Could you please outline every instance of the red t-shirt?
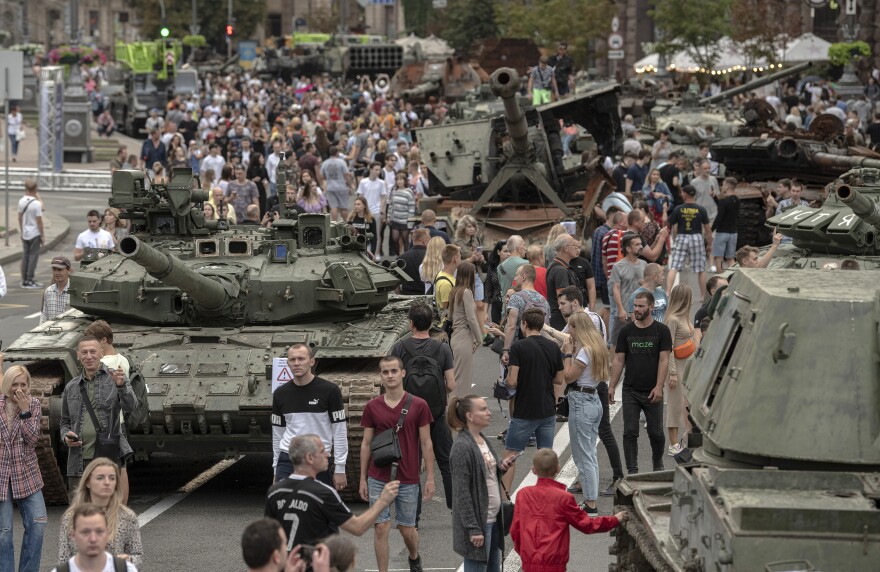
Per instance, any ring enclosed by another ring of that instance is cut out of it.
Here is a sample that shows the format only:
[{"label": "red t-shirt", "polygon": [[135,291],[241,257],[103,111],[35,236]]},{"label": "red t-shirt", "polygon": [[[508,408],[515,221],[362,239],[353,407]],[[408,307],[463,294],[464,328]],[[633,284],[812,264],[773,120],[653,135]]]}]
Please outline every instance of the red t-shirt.
[{"label": "red t-shirt", "polygon": [[547,289],[546,280],[547,268],[535,265],[534,267],[536,272],[536,279],[534,283],[535,290],[541,294],[546,300],[547,296]]},{"label": "red t-shirt", "polygon": [[[397,479],[403,484],[418,484],[420,480],[420,454],[419,427],[430,425],[433,421],[428,405],[422,398],[414,396],[403,426],[398,434],[402,457],[398,466]],[[369,401],[365,407],[360,426],[374,428],[374,436],[396,425],[400,418],[401,412],[409,397],[407,392],[394,409],[389,408],[383,395]],[[371,460],[367,476],[388,483],[391,479],[391,467],[377,467]]]},{"label": "red t-shirt", "polygon": [[604,236],[602,243],[602,256],[606,258],[606,277],[610,278],[612,268],[614,264],[622,258],[620,240],[624,233],[620,230],[612,229]]}]

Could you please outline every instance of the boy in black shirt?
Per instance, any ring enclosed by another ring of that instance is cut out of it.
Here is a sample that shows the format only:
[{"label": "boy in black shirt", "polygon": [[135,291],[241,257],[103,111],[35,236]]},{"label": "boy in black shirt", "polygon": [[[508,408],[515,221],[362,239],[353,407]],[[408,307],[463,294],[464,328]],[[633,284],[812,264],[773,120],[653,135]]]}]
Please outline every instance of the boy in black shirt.
[{"label": "boy in black shirt", "polygon": [[662,470],[665,439],[663,433],[663,392],[672,345],[671,334],[667,326],[653,320],[651,312],[655,299],[649,291],[636,293],[633,314],[635,320],[622,327],[618,336],[609,390],[609,403],[614,403],[615,391],[625,364],[626,368],[622,396],[622,405],[624,421],[623,448],[628,474],[638,473],[638,440],[640,412],[644,411],[652,453],[652,465],[654,471]]},{"label": "boy in black shirt", "polygon": [[737,247],[738,233],[738,227],[739,199],[735,194],[737,179],[728,176],[722,183],[721,198],[717,203],[718,211],[711,229],[716,233],[712,245],[712,255],[714,259],[715,269],[720,273],[723,269],[722,262],[726,259],[728,267],[733,265]]}]

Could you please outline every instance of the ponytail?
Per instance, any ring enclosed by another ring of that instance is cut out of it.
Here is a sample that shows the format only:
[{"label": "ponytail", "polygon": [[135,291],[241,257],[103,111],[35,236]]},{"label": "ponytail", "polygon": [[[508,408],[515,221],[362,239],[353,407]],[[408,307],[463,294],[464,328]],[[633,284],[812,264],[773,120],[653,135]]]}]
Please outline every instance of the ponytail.
[{"label": "ponytail", "polygon": [[467,419],[466,415],[472,408],[475,399],[482,399],[476,395],[468,395],[464,397],[453,396],[450,401],[447,408],[447,422],[451,429],[455,431],[460,431],[467,428]]}]

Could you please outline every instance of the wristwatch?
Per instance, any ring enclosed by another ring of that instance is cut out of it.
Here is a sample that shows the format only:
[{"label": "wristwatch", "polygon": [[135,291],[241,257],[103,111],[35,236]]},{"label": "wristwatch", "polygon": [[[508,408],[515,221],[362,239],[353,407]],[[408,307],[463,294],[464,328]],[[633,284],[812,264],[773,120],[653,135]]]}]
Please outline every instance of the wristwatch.
[{"label": "wristwatch", "polygon": [[569,353],[565,354],[563,354],[563,358],[572,358],[574,357],[573,354]]},{"label": "wristwatch", "polygon": [[32,417],[32,413],[31,411],[27,411],[25,412],[21,412],[19,413],[19,417],[21,420],[25,420],[30,418]]}]

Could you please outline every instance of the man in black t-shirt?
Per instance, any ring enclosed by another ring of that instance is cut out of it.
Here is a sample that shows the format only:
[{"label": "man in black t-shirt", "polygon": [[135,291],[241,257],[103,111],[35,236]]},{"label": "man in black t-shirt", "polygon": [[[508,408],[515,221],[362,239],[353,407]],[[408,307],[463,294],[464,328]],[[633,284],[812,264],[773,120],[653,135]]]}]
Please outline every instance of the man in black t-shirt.
[{"label": "man in black t-shirt", "polygon": [[626,365],[622,393],[622,405],[624,420],[624,432],[623,443],[625,460],[629,474],[638,473],[638,440],[640,412],[644,412],[647,424],[647,431],[652,451],[653,471],[662,470],[665,439],[663,432],[663,392],[672,345],[671,333],[667,326],[654,320],[651,313],[655,299],[649,291],[636,293],[633,313],[635,320],[621,328],[616,346],[609,392],[609,402],[614,403],[615,390]]},{"label": "man in black t-shirt", "polygon": [[694,328],[700,328],[701,326],[702,320],[708,316],[708,307],[716,291],[719,287],[728,285],[728,281],[723,277],[719,275],[716,275],[708,279],[706,286],[706,291],[708,295],[704,304],[696,311],[694,319]]},{"label": "man in black t-shirt", "polygon": [[[552,448],[555,429],[555,400],[554,386],[564,386],[562,353],[556,343],[540,336],[544,325],[544,312],[537,308],[529,308],[522,313],[520,327],[524,337],[513,343],[510,349],[508,372],[506,383],[509,388],[517,390],[505,443],[505,460],[525,450],[531,434],[535,434],[538,448]],[[513,482],[515,470],[511,467],[502,478],[509,491]]]},{"label": "man in black t-shirt", "polygon": [[866,134],[869,135],[871,148],[875,150],[880,149],[880,113],[875,115],[874,120],[866,129]]},{"label": "man in black t-shirt", "polygon": [[734,177],[726,177],[722,183],[721,198],[718,202],[718,211],[711,228],[715,233],[712,251],[715,267],[719,273],[723,270],[722,264],[725,259],[728,263],[728,267],[733,265],[738,242],[738,218],[740,201],[734,192],[738,182]]},{"label": "man in black t-shirt", "polygon": [[550,318],[550,325],[554,328],[560,330],[567,324],[558,307],[558,293],[569,286],[576,286],[583,289],[583,285],[578,283],[578,279],[570,264],[580,253],[580,245],[578,241],[568,234],[563,234],[556,239],[553,244],[555,257],[548,267],[546,278],[547,292],[547,301],[551,309]]},{"label": "man in black t-shirt", "polygon": [[329,535],[338,532],[339,528],[359,537],[372,527],[381,511],[391,504],[397,496],[399,481],[391,481],[385,485],[377,502],[356,517],[342,501],[337,491],[330,486],[315,479],[318,474],[328,470],[329,454],[319,436],[311,434],[296,436],[291,440],[288,453],[294,467],[293,474],[273,484],[268,491],[264,515],[277,520],[284,529],[288,539],[288,551],[300,544],[314,544]]},{"label": "man in black t-shirt", "polygon": [[696,189],[690,185],[685,185],[682,190],[682,195],[684,203],[674,208],[668,219],[668,224],[672,228],[673,248],[667,278],[667,292],[671,291],[676,275],[685,265],[689,265],[692,271],[698,273],[698,280],[701,292],[705,290],[706,274],[706,259],[712,248],[713,237],[708,214],[703,206],[696,204]]}]

